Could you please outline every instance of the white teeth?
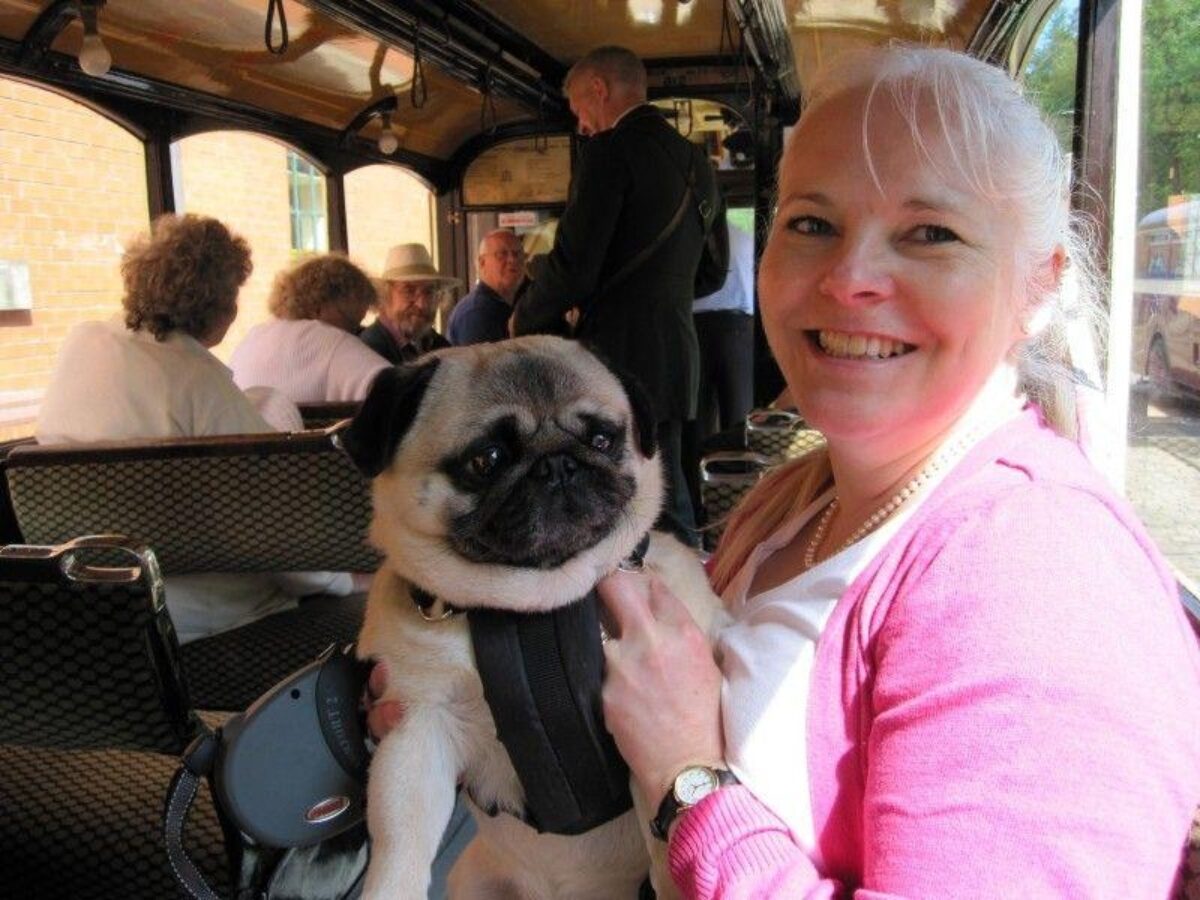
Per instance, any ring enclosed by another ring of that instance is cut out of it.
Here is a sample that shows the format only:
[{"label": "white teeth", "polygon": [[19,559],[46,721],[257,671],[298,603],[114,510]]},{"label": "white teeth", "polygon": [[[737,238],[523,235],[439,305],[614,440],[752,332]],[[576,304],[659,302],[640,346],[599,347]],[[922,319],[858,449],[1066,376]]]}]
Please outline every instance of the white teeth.
[{"label": "white teeth", "polygon": [[847,358],[857,358],[884,359],[905,354],[916,348],[901,342],[886,338],[828,330],[822,330],[817,333],[819,346],[830,356]]}]

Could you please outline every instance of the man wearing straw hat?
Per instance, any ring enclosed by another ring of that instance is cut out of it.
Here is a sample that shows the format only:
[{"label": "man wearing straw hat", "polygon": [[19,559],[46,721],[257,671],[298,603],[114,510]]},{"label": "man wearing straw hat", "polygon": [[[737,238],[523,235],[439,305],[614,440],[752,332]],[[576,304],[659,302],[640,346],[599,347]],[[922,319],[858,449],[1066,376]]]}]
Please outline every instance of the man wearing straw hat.
[{"label": "man wearing straw hat", "polygon": [[408,243],[392,247],[388,252],[381,279],[384,283],[376,321],[362,332],[360,337],[370,348],[394,364],[409,362],[426,352],[448,346],[448,342],[431,328],[439,290],[460,283],[457,279],[441,275],[434,266],[427,249],[421,243]]}]

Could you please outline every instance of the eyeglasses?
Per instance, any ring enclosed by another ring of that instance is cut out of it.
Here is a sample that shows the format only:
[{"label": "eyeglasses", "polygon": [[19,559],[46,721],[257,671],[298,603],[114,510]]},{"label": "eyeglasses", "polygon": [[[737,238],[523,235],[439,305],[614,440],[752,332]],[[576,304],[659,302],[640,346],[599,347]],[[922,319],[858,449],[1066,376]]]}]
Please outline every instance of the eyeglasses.
[{"label": "eyeglasses", "polygon": [[487,254],[498,259],[521,259],[525,257],[525,253],[523,249],[506,249],[502,250],[491,251]]}]

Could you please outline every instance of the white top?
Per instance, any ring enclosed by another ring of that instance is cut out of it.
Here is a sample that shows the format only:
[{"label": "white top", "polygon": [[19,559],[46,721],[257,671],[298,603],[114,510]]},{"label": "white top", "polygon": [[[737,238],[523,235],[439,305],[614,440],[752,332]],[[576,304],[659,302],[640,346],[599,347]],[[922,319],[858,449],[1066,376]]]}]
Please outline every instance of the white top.
[{"label": "white top", "polygon": [[722,711],[727,763],[742,783],[789,826],[797,842],[809,852],[816,848],[807,759],[807,708],[817,643],[838,600],[958,462],[985,435],[1019,412],[1024,398],[1015,396],[1004,374],[993,377],[935,455],[945,457],[942,466],[932,468],[916,493],[876,530],[786,582],[754,596],[746,597],[757,569],[768,556],[789,543],[810,520],[823,511],[837,493],[833,487],[757,546],[724,593],[723,600],[736,619],[720,635],[717,648],[723,674]]},{"label": "white top", "polygon": [[[106,322],[83,322],[71,329],[62,346],[36,424],[36,437],[40,444],[79,443],[145,438],[196,437],[274,431],[249,398],[236,387],[227,368],[195,339],[176,331],[160,342],[150,332],[130,331],[119,317]],[[165,578],[166,602],[182,644],[294,606],[298,595],[320,592],[347,594],[353,589],[349,574],[316,572],[270,575],[213,573]],[[283,421],[300,420],[294,405],[272,391],[259,393],[257,400]]]},{"label": "white top", "polygon": [[234,383],[227,368],[194,338],[176,331],[160,342],[149,331],[131,331],[118,319],[83,322],[70,329],[59,352],[52,378],[43,398],[36,426],[36,438],[42,444],[99,442],[127,439],[181,437],[268,432],[273,430]]},{"label": "white top", "polygon": [[774,551],[786,545],[811,518],[823,511],[835,494],[832,488],[755,549],[748,563],[724,596],[737,619],[722,632],[717,647],[724,679],[721,704],[728,766],[751,791],[790,827],[796,840],[807,849],[815,846],[807,757],[807,704],[816,646],[837,601],[919,504],[908,503],[876,531],[783,584],[739,602],[759,565]]},{"label": "white top", "polygon": [[332,325],[320,321],[274,319],[253,326],[233,352],[230,363],[235,383],[243,389],[264,386],[276,388],[296,403],[343,402],[363,400],[377,373],[391,364],[355,336]]},{"label": "white top", "polygon": [[754,236],[729,223],[729,266],[726,279],[722,287],[712,294],[695,300],[693,306],[693,313],[732,310],[752,315],[754,311]]}]

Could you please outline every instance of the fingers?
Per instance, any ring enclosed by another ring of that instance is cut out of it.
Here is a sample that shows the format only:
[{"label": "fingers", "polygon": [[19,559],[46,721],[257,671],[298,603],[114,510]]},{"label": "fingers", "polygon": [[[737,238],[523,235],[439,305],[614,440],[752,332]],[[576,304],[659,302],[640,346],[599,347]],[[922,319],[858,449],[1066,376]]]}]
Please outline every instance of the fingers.
[{"label": "fingers", "polygon": [[607,576],[597,584],[598,594],[611,625],[608,629],[615,638],[649,627],[653,624],[653,616],[650,611],[651,579],[643,575],[632,575],[618,571]]},{"label": "fingers", "polygon": [[367,721],[368,729],[372,737],[377,743],[383,740],[402,721],[404,713],[403,705],[399,701],[373,702],[367,715]]},{"label": "fingers", "polygon": [[368,677],[367,686],[367,690],[370,700],[374,701],[383,696],[387,685],[388,673],[386,664],[382,662],[376,662],[372,667]]},{"label": "fingers", "polygon": [[387,666],[381,662],[377,662],[372,667],[367,679],[365,703],[367,727],[373,739],[378,743],[403,720],[404,706],[398,701],[382,701],[378,699],[386,693],[389,674]]}]

